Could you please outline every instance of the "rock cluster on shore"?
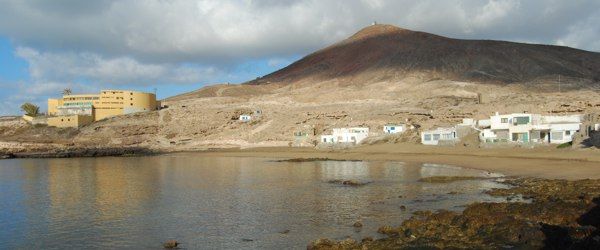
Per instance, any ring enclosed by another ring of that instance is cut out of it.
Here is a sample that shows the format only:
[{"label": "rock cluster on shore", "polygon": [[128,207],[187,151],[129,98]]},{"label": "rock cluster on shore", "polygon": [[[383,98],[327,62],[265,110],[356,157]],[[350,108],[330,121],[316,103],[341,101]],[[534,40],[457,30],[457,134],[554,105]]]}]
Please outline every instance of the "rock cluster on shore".
[{"label": "rock cluster on shore", "polygon": [[477,203],[469,205],[462,213],[443,211],[432,212],[420,211],[397,227],[387,226],[380,227],[378,232],[388,237],[373,241],[351,242],[347,240],[339,242],[323,239],[310,243],[308,249],[387,249],[410,248],[465,248],[474,249],[485,248],[539,248],[550,247],[558,249],[600,249],[600,180],[582,180],[576,181],[533,179],[513,179],[506,181],[515,187],[507,189],[496,189],[489,192],[490,195],[512,197],[521,196],[527,198],[528,202],[486,203]]}]

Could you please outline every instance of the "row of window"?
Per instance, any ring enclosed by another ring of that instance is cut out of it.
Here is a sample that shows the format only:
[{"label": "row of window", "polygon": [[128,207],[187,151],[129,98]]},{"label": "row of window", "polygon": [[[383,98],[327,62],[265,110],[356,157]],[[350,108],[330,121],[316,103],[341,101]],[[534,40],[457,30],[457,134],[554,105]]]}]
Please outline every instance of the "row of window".
[{"label": "row of window", "polygon": [[451,140],[456,138],[454,131],[453,133],[437,134],[424,134],[424,141],[432,141],[432,137],[433,139],[433,141],[444,140]]},{"label": "row of window", "polygon": [[[520,125],[529,124],[530,122],[530,117],[515,117],[511,120],[513,120],[513,125]],[[509,119],[510,118],[501,118],[501,123],[503,123],[505,124],[510,122]]]},{"label": "row of window", "polygon": [[92,102],[76,102],[72,103],[64,103],[63,107],[64,106],[79,106],[88,105],[92,105]]},{"label": "row of window", "polygon": [[83,100],[97,100],[100,98],[98,97],[66,97],[68,98],[64,98],[62,99],[68,101]]}]

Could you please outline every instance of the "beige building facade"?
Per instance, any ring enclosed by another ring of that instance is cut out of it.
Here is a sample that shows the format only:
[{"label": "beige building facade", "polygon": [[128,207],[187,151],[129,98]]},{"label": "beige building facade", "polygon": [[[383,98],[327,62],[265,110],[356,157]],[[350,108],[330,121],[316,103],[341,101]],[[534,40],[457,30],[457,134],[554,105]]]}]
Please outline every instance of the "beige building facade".
[{"label": "beige building facade", "polygon": [[77,128],[91,123],[94,121],[92,116],[86,115],[67,115],[69,116],[64,116],[48,117],[47,122],[48,126],[61,127],[70,127]]},{"label": "beige building facade", "polygon": [[[65,127],[76,127],[86,125],[88,120],[97,121],[111,117],[120,115],[157,110],[160,106],[160,102],[157,101],[155,94],[134,91],[120,90],[103,90],[98,94],[66,95],[61,99],[48,99],[48,115],[53,116],[59,119],[52,119],[54,125],[49,124],[50,126]],[[75,124],[72,118],[62,119],[60,117],[70,117],[77,116]],[[87,116],[91,119],[81,117]]]}]

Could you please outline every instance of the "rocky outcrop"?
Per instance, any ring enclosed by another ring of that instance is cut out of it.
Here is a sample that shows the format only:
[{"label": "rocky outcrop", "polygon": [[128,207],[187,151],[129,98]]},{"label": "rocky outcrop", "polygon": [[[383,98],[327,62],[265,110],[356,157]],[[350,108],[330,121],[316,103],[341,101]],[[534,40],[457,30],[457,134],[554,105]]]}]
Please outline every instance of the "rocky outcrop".
[{"label": "rocky outcrop", "polygon": [[515,179],[507,182],[515,187],[508,189],[497,189],[489,192],[493,196],[524,197],[531,202],[481,203],[470,204],[462,213],[447,211],[430,212],[426,211],[417,212],[410,218],[397,227],[385,226],[379,228],[378,233],[386,235],[386,238],[349,245],[345,243],[322,239],[311,243],[308,248],[317,249],[429,249],[433,248],[442,249],[495,249],[506,248],[529,249],[547,248],[560,249],[600,249],[600,180],[582,180],[578,181],[527,179]]}]

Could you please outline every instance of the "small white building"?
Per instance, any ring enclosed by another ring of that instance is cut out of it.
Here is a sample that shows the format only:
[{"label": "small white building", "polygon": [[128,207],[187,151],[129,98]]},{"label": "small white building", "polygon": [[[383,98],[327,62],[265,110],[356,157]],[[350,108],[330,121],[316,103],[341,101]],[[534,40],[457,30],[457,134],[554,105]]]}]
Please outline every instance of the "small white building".
[{"label": "small white building", "polygon": [[438,145],[441,143],[447,143],[452,144],[458,140],[456,128],[438,128],[434,130],[424,131],[421,134],[421,140],[422,144],[427,145]]},{"label": "small white building", "polygon": [[389,134],[403,133],[406,129],[406,125],[402,124],[387,124],[389,125],[385,125],[383,128],[384,133]]},{"label": "small white building", "polygon": [[356,128],[334,128],[332,135],[321,135],[321,143],[347,143],[358,144],[368,137],[369,132],[369,128],[354,127]]},{"label": "small white building", "polygon": [[250,121],[252,118],[252,116],[250,115],[240,115],[239,117],[239,121],[246,122]]}]

